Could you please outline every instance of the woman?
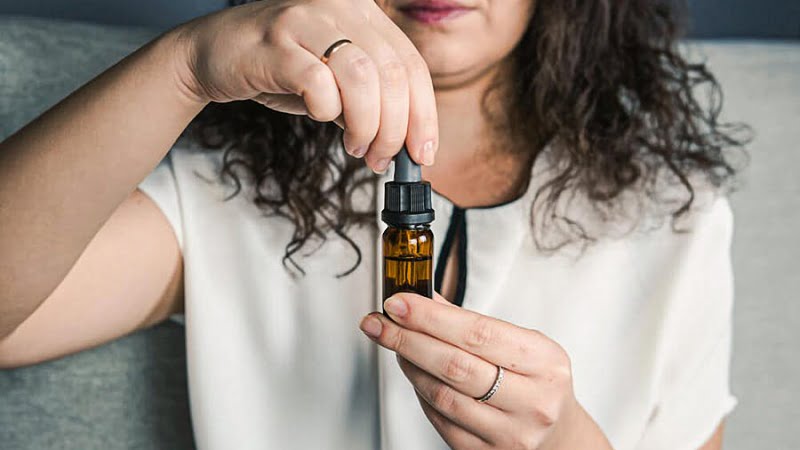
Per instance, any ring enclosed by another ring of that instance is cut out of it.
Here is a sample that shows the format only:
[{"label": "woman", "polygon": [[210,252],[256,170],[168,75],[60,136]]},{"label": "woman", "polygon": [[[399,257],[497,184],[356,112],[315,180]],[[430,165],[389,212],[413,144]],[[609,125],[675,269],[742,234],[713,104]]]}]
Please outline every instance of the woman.
[{"label": "woman", "polygon": [[[673,6],[656,1],[449,1],[289,0],[246,3],[176,27],[97,77],[3,143],[0,153],[1,259],[0,361],[6,367],[30,364],[91,347],[185,311],[192,416],[198,448],[581,449],[720,449],[723,419],[736,403],[728,388],[732,291],[729,247],[733,222],[724,192],[734,171],[724,152],[740,143],[717,119],[718,103],[703,108],[693,95],[697,86],[718,87],[703,65],[687,64],[674,49],[678,33]],[[400,294],[383,305],[393,320],[371,311],[380,310],[377,214],[390,160],[405,144],[435,191],[436,299]],[[191,121],[185,140],[172,146]]]}]

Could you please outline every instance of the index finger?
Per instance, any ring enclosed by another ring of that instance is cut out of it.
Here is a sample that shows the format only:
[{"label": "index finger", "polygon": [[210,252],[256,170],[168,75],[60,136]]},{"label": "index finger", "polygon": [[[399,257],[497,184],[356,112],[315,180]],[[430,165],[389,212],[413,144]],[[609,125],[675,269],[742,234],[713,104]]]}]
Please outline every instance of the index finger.
[{"label": "index finger", "polygon": [[404,63],[407,69],[409,90],[409,115],[406,145],[412,158],[419,164],[431,165],[434,161],[436,152],[438,151],[439,137],[438,116],[433,85],[428,67],[424,59],[410,40],[402,31],[388,16],[381,14],[382,27],[386,32],[385,38],[394,48],[398,56]]},{"label": "index finger", "polygon": [[517,326],[511,323],[484,315],[453,305],[449,306],[415,294],[402,292],[394,295],[389,299],[399,299],[406,304],[406,313],[401,316],[389,313],[392,319],[405,328],[424,333],[456,346],[488,361],[519,373],[532,373],[539,363],[548,353],[547,339],[539,332]]}]

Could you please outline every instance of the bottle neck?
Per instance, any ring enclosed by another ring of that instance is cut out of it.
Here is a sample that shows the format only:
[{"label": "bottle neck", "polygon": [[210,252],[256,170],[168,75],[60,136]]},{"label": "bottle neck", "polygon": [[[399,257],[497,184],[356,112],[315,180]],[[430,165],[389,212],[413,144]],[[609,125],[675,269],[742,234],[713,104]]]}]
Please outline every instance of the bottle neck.
[{"label": "bottle neck", "polygon": [[429,230],[431,225],[430,223],[425,223],[421,224],[388,224],[389,227],[394,228],[408,230]]}]

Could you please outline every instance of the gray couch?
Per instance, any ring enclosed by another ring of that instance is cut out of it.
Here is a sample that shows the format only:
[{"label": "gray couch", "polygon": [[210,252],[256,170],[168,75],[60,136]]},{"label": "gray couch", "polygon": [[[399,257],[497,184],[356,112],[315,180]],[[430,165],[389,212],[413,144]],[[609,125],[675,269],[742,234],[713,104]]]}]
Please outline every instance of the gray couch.
[{"label": "gray couch", "polygon": [[[741,191],[732,198],[736,221],[734,252],[737,294],[732,388],[741,402],[730,419],[726,434],[726,449],[800,449],[796,424],[800,423],[800,409],[795,405],[800,397],[800,366],[795,355],[800,332],[800,275],[796,261],[800,256],[800,143],[800,42],[703,42],[696,48],[708,56],[726,91],[727,117],[751,123],[758,135],[750,149],[752,160]],[[180,325],[170,321],[101,347],[32,367],[0,372],[0,448],[5,449],[181,449],[193,447],[188,409],[183,333]],[[0,18],[0,140],[91,77],[154,35],[153,31],[14,18]]]},{"label": "gray couch", "polygon": [[[179,323],[168,321],[149,329],[138,332],[101,347],[35,366],[0,372],[0,450],[28,450],[65,449],[76,450],[149,449],[176,450],[194,448],[188,402],[184,329]],[[0,141],[86,81],[155,35],[154,31],[0,16]]]}]

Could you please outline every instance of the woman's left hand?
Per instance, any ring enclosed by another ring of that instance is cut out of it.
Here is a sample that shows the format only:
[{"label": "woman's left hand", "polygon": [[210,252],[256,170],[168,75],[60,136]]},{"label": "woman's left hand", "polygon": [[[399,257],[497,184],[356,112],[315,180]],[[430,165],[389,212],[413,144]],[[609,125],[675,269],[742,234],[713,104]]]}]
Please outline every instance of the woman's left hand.
[{"label": "woman's left hand", "polygon": [[[395,352],[401,369],[413,385],[426,416],[448,445],[455,450],[470,449],[612,449],[605,436],[574,396],[570,360],[563,348],[540,332],[524,328],[456,306],[436,294],[434,300],[411,293],[400,293],[384,302],[384,308],[394,321],[388,320],[382,313],[371,313],[361,321],[361,330],[380,345]],[[497,364],[505,369],[504,378],[495,394],[485,403],[476,401],[492,387],[497,374]]]}]

